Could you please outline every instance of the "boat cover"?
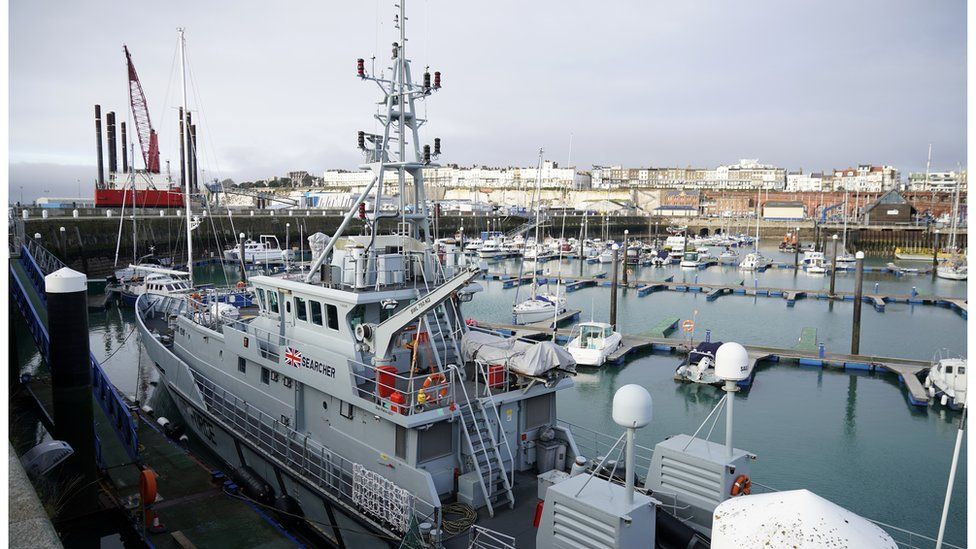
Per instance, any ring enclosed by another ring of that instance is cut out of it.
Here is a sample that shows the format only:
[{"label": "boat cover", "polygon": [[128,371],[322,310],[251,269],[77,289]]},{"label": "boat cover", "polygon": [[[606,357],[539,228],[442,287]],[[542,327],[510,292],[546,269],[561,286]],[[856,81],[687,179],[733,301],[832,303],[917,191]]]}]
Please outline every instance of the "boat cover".
[{"label": "boat cover", "polygon": [[318,257],[324,251],[330,240],[328,236],[321,232],[316,232],[307,238],[312,254],[312,258]]},{"label": "boat cover", "polygon": [[529,376],[541,376],[554,369],[575,373],[577,364],[571,354],[563,348],[549,341],[534,343],[478,331],[469,331],[462,336],[461,347],[462,356],[465,361],[478,360],[493,364],[504,364],[511,370],[519,374]]}]

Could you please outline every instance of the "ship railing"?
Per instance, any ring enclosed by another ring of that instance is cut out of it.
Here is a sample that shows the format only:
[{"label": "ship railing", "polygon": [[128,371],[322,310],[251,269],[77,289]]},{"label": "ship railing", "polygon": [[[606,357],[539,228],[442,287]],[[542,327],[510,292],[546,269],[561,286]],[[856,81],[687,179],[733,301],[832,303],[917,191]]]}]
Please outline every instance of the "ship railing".
[{"label": "ship railing", "polygon": [[[449,407],[456,402],[456,387],[457,377],[454,368],[446,368],[440,372],[428,372],[412,375],[379,370],[376,366],[353,360],[347,360],[360,398],[376,403],[389,413],[394,414],[411,415],[439,408]],[[381,396],[381,391],[387,395]],[[394,393],[399,396],[394,399]],[[397,402],[402,396],[402,402]]]},{"label": "ship railing", "polygon": [[416,288],[423,283],[423,267],[427,254],[423,251],[402,251],[397,254],[385,254],[389,255],[399,255],[402,262],[395,266],[381,269],[379,265],[380,261],[374,256],[358,260],[350,256],[345,256],[340,265],[331,264],[327,266],[327,273],[328,277],[323,283],[326,287],[345,290],[373,291],[408,288]]},{"label": "ship railing", "polygon": [[469,531],[469,540],[468,549],[514,549],[516,546],[514,537],[477,525],[472,525]]},{"label": "ship railing", "polygon": [[[441,517],[440,507],[402,489],[397,487],[396,493],[375,494],[380,498],[389,497],[391,501],[376,501],[366,507],[356,495],[356,484],[357,466],[363,466],[346,458],[305,434],[296,431],[287,424],[285,417],[275,418],[222,388],[198,372],[194,372],[194,377],[208,410],[234,431],[289,468],[296,474],[351,508],[358,508],[370,514],[380,524],[401,534],[405,534],[412,518],[433,522],[439,530]],[[395,504],[404,511],[405,516],[397,517],[384,516],[375,509],[388,509]]]},{"label": "ship railing", "polygon": [[[566,428],[572,433],[577,445],[584,456],[591,460],[601,456],[606,456],[618,439],[610,435],[583,427],[558,418],[557,425]],[[640,444],[636,444],[635,465],[638,471],[647,471],[650,466],[654,449]]]}]

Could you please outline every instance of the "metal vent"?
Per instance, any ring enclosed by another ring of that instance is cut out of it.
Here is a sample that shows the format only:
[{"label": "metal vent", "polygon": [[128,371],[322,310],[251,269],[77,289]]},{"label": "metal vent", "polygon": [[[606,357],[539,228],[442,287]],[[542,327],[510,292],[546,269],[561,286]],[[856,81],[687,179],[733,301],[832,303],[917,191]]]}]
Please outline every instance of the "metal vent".
[{"label": "metal vent", "polygon": [[717,505],[722,499],[722,493],[723,479],[722,472],[678,460],[670,456],[662,456],[661,467],[661,491],[670,493],[694,495],[708,500]]},{"label": "metal vent", "polygon": [[592,516],[586,515],[556,501],[553,508],[553,538],[561,547],[574,547],[598,549],[602,548],[611,549],[616,546],[616,523],[606,523]]}]

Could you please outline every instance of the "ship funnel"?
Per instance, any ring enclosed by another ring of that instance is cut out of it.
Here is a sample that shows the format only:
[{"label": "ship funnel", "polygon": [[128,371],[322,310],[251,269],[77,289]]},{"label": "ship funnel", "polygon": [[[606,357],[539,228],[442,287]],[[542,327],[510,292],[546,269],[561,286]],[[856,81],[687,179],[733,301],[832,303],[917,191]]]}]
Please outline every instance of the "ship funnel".
[{"label": "ship funnel", "polygon": [[97,147],[97,179],[96,183],[100,186],[104,184],[103,150],[102,139],[102,133],[101,110],[100,105],[95,105],[95,123]]},{"label": "ship funnel", "polygon": [[109,112],[107,115],[107,133],[108,155],[108,169],[110,177],[117,172],[117,150],[115,116],[115,112]]},{"label": "ship funnel", "polygon": [[126,127],[126,123],[124,121],[120,123],[121,152],[122,164],[122,173],[128,173],[128,156],[127,151],[128,147]]}]

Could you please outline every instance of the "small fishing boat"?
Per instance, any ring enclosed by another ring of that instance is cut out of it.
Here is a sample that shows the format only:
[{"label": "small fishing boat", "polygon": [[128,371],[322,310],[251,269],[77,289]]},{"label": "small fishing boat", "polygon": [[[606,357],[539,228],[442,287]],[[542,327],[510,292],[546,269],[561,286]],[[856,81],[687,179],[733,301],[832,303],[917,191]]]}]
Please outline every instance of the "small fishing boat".
[{"label": "small fishing boat", "polygon": [[698,268],[701,264],[700,260],[700,256],[699,252],[695,251],[689,251],[685,252],[680,263],[680,268]]},{"label": "small fishing boat", "polygon": [[723,342],[702,342],[697,345],[679,365],[676,369],[674,379],[677,381],[713,385],[722,385],[722,380],[715,375],[715,353]]},{"label": "small fishing boat", "polygon": [[738,261],[739,258],[738,253],[730,248],[726,248],[719,256],[718,260],[720,264],[727,265],[735,265]]},{"label": "small fishing boat", "polygon": [[190,293],[191,287],[187,278],[189,273],[143,264],[138,265],[130,265],[128,269],[129,275],[119,280],[119,293],[123,303],[130,306],[134,305],[139,296],[146,294],[158,295],[172,297],[181,297]]},{"label": "small fishing boat", "polygon": [[757,252],[753,252],[746,255],[739,265],[740,270],[750,271],[757,270],[769,265],[769,261]]},{"label": "small fishing boat", "polygon": [[604,364],[607,357],[620,347],[622,340],[621,334],[615,331],[611,325],[607,323],[590,321],[578,324],[573,331],[573,339],[567,344],[566,348],[576,361],[578,365],[598,367]]},{"label": "small fishing boat", "polygon": [[926,377],[924,384],[929,396],[935,399],[939,399],[940,404],[955,409],[960,409],[966,404],[967,382],[967,360],[963,358],[945,358],[941,351],[934,361]]},{"label": "small fishing boat", "polygon": [[823,257],[817,257],[819,258],[814,258],[806,265],[806,269],[807,273],[812,274],[825,274],[827,270],[825,261]]}]

